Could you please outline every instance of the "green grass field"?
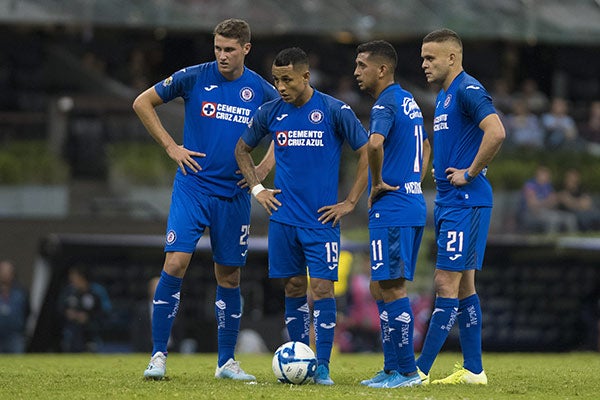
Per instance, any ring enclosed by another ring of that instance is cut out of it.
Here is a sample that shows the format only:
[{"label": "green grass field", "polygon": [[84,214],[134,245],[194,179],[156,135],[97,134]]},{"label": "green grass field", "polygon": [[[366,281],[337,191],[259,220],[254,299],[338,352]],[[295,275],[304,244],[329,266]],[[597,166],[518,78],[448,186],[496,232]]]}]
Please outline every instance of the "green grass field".
[{"label": "green grass field", "polygon": [[[595,353],[535,354],[513,353],[489,353],[484,355],[484,363],[490,384],[482,387],[466,386],[432,386],[392,389],[373,389],[360,386],[359,381],[368,377],[378,370],[382,362],[379,354],[360,355],[338,354],[332,360],[332,377],[336,384],[332,388],[312,385],[295,386],[277,383],[271,370],[271,355],[242,355],[237,357],[245,370],[257,376],[258,382],[253,384],[214,379],[216,356],[212,354],[190,355],[173,354],[169,356],[167,381],[143,381],[142,374],[149,356],[136,354],[92,355],[72,355],[38,354],[16,356],[0,355],[0,399],[189,399],[298,399],[350,400],[370,398],[391,399],[600,399],[600,355]],[[431,371],[433,380],[451,373],[455,362],[461,359],[460,354],[442,352]]]}]

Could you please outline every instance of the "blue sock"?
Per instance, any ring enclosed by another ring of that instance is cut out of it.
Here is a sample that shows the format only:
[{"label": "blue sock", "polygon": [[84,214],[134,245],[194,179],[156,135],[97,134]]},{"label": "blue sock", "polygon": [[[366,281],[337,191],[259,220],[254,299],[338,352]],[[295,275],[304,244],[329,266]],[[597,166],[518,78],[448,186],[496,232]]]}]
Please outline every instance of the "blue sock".
[{"label": "blue sock", "polygon": [[215,308],[215,314],[217,322],[218,334],[218,366],[220,367],[226,363],[229,359],[234,358],[234,352],[240,327],[241,311],[241,299],[240,288],[227,288],[217,285]]},{"label": "blue sock", "polygon": [[463,354],[464,362],[463,367],[472,372],[477,374],[483,372],[482,361],[481,332],[482,332],[482,314],[478,295],[475,294],[459,301],[458,319],[460,341]]},{"label": "blue sock", "polygon": [[424,343],[420,357],[417,359],[416,364],[423,373],[428,374],[452,327],[456,319],[459,303],[457,298],[446,298],[436,297],[434,309],[431,317],[427,334]]},{"label": "blue sock", "polygon": [[385,304],[385,308],[388,315],[390,334],[397,356],[398,362],[398,372],[404,374],[408,374],[416,371],[413,342],[414,320],[408,297],[404,297]]},{"label": "blue sock", "polygon": [[398,369],[398,359],[393,342],[392,342],[389,330],[388,314],[384,307],[385,304],[383,300],[377,300],[376,303],[379,311],[381,332],[383,354],[384,356],[384,370],[387,372]]},{"label": "blue sock", "polygon": [[167,344],[170,336],[173,323],[179,309],[180,297],[180,291],[182,283],[182,279],[168,274],[163,270],[156,288],[153,300],[152,327],[152,333],[153,345],[152,356],[159,351],[167,355]]},{"label": "blue sock", "polygon": [[316,353],[318,365],[324,365],[328,367],[333,345],[334,336],[336,321],[336,303],[335,298],[326,298],[324,299],[314,301],[314,323],[315,331]]},{"label": "blue sock", "polygon": [[307,345],[310,345],[310,317],[309,308],[306,295],[302,297],[285,297],[285,315],[284,315],[286,327],[291,340],[301,342]]}]

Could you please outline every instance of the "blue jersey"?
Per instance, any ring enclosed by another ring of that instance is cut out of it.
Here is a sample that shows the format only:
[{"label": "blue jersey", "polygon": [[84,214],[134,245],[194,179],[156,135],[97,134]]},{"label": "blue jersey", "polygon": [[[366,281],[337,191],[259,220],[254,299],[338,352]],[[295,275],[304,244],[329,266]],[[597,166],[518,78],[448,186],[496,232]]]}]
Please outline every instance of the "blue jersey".
[{"label": "blue jersey", "polygon": [[337,203],[340,158],[343,143],[345,139],[355,151],[368,142],[367,133],[350,107],[339,100],[315,90],[310,100],[299,108],[280,99],[272,101],[260,107],[242,138],[250,147],[255,147],[264,136],[271,135],[275,143],[275,156],[276,164],[275,187],[283,192],[277,196],[282,204],[272,215],[271,219],[280,223],[309,228],[323,228],[332,226],[321,224],[317,210],[321,207]]},{"label": "blue jersey", "polygon": [[215,61],[182,69],[153,87],[165,103],[179,97],[185,100],[185,111],[183,144],[186,149],[205,153],[206,157],[196,159],[202,169],[195,174],[188,169],[186,176],[178,169],[176,179],[205,194],[226,197],[234,197],[241,190],[236,183],[243,177],[235,173],[238,169],[234,154],[235,145],[255,111],[262,104],[279,96],[273,86],[253,71],[245,68],[242,76],[233,81],[227,80],[218,70],[217,63]]},{"label": "blue jersey", "polygon": [[[384,182],[392,186],[400,186],[399,190],[386,192],[380,197],[376,199],[369,211],[369,227],[416,226],[424,226],[426,221],[426,206],[421,187],[421,176],[423,157],[423,142],[427,137],[423,127],[423,119],[421,111],[412,94],[405,90],[398,84],[392,84],[382,91],[371,110],[370,119],[370,134],[377,133],[386,137],[383,145],[384,153],[382,169],[382,178]],[[369,188],[372,186],[369,179]]]},{"label": "blue jersey", "polygon": [[490,96],[481,83],[463,71],[453,81],[447,91],[441,90],[437,97],[433,129],[434,133],[433,146],[433,165],[437,189],[436,204],[446,206],[463,207],[486,206],[491,207],[493,202],[491,185],[485,176],[486,168],[469,184],[459,187],[452,186],[446,177],[445,170],[449,167],[464,169],[471,165],[479,149],[483,136],[483,131],[478,127],[482,120],[489,115],[496,113]]}]

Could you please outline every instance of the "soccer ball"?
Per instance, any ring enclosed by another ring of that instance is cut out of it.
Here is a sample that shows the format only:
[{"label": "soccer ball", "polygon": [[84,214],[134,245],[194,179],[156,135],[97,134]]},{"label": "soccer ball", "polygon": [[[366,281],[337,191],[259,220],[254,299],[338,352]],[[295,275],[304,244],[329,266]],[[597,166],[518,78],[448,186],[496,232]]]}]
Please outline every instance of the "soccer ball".
[{"label": "soccer ball", "polygon": [[314,353],[310,347],[301,342],[291,341],[282,345],[275,351],[272,363],[272,368],[275,375],[279,381],[283,383],[302,384],[314,376],[317,365],[317,361]]}]

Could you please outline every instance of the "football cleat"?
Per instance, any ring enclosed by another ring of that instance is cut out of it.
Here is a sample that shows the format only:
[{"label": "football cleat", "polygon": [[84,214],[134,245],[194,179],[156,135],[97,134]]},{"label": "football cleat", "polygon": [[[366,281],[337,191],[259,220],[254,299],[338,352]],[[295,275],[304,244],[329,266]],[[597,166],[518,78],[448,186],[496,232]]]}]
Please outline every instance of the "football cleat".
[{"label": "football cleat", "polygon": [[378,383],[384,380],[388,377],[389,374],[384,371],[386,370],[379,370],[373,377],[369,379],[363,380],[359,383],[362,385],[367,386],[374,383]]},{"label": "football cleat", "polygon": [[217,366],[215,373],[215,378],[222,379],[227,379],[247,381],[254,381],[256,380],[255,376],[248,374],[241,369],[240,363],[232,358],[230,358],[223,366],[219,367]]},{"label": "football cleat", "polygon": [[417,370],[422,383],[422,385],[428,385],[430,382],[430,378],[429,374],[426,374],[422,372],[418,367]]},{"label": "football cleat", "polygon": [[419,385],[421,385],[421,381],[420,377],[418,373],[408,376],[402,374],[397,371],[391,371],[383,381],[377,383],[373,383],[367,386],[373,388],[388,388],[409,387]]},{"label": "football cleat", "polygon": [[144,377],[148,380],[152,379],[155,380],[159,380],[163,379],[166,373],[166,355],[161,352],[157,352],[152,356],[150,361],[144,373]]},{"label": "football cleat", "polygon": [[431,384],[466,384],[487,385],[488,381],[484,370],[480,374],[476,374],[466,369],[459,364],[457,364],[453,373],[447,377],[442,379],[432,381]]},{"label": "football cleat", "polygon": [[329,374],[329,370],[327,366],[323,365],[319,365],[316,370],[313,379],[315,384],[330,386],[335,384],[331,378],[330,378]]}]

